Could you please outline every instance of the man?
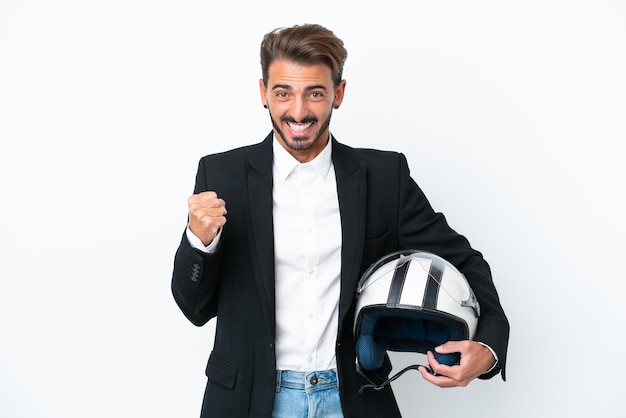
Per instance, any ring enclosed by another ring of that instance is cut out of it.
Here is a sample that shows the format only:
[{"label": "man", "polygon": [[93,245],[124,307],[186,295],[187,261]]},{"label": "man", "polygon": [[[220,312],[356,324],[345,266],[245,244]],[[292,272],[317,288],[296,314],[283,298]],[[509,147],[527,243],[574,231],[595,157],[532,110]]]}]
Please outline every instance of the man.
[{"label": "man", "polygon": [[188,319],[199,327],[217,315],[216,336],[206,370],[208,379],[201,417],[400,417],[391,387],[359,393],[359,388],[367,382],[356,372],[353,330],[356,284],[367,267],[382,256],[401,249],[418,249],[435,253],[451,262],[467,276],[483,310],[474,341],[450,341],[436,349],[441,353],[461,353],[461,365],[442,366],[430,352],[427,357],[434,374],[420,367],[423,378],[441,387],[464,386],[476,377],[489,378],[501,371],[504,376],[509,327],[485,261],[464,237],[449,228],[442,214],[434,212],[421,190],[410,177],[407,162],[401,153],[349,148],[336,140],[328,131],[332,113],[342,105],[346,83],[341,77],[347,53],[341,40],[320,25],[299,25],[267,33],[261,45],[262,78],[259,82],[262,104],[268,111],[274,129],[261,143],[202,158],[199,163],[194,194],[189,199],[188,225],[175,256],[172,289],[175,300]]}]

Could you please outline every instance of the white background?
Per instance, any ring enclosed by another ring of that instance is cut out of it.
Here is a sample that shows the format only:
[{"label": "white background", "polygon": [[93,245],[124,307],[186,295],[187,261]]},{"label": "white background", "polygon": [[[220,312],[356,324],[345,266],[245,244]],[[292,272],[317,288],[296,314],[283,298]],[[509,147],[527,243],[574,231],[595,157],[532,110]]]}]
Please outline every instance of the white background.
[{"label": "white background", "polygon": [[[350,145],[399,150],[408,156],[413,175],[437,209],[486,256],[511,325],[508,380],[473,381],[467,388],[445,390],[431,387],[412,371],[394,383],[403,416],[524,417],[626,417],[624,401],[624,246],[625,222],[623,146],[626,135],[626,3],[619,1],[399,1],[343,3],[336,1],[219,2],[179,0],[71,1],[0,0],[0,414],[3,418],[198,417],[205,382],[204,366],[211,347],[214,322],[200,329],[187,322],[174,303],[169,288],[174,253],[186,222],[186,197],[192,192],[197,162],[202,155],[262,140],[271,128],[258,94],[259,46],[263,34],[276,27],[311,22],[324,24],[344,40],[349,52],[344,75],[347,80],[346,98],[331,127],[338,139]],[[394,366],[401,367],[422,359],[394,354]]]}]

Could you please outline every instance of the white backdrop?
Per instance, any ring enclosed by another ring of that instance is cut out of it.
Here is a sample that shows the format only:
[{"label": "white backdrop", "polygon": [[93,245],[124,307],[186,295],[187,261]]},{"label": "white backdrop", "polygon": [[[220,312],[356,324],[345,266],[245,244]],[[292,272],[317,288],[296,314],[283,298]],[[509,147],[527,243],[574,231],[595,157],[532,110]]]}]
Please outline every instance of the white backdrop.
[{"label": "white backdrop", "polygon": [[[487,257],[511,325],[508,380],[473,381],[467,388],[445,390],[432,387],[411,371],[393,384],[404,416],[523,417],[626,417],[623,399],[625,302],[623,297],[625,221],[623,143],[626,138],[626,4],[621,1],[418,1],[354,2],[214,2],[194,0],[58,1],[0,0],[0,416],[7,418],[197,417],[205,384],[204,366],[212,344],[213,322],[200,329],[187,322],[174,303],[169,290],[173,256],[186,222],[186,198],[192,191],[197,162],[202,155],[260,141],[271,129],[258,95],[258,47],[263,34],[276,27],[309,22],[322,23],[343,38],[348,49],[346,99],[332,121],[333,133],[346,144],[397,150],[407,154],[413,174],[436,208]],[[416,356],[393,355],[394,367],[417,363]]]}]

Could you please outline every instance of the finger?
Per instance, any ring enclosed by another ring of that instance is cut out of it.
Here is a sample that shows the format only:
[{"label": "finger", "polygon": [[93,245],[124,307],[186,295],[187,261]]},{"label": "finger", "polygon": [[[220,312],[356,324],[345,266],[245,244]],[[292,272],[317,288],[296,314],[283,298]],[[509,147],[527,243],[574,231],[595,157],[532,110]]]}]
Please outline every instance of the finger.
[{"label": "finger", "polygon": [[216,208],[220,207],[225,208],[226,204],[224,200],[220,198],[214,197],[216,198],[203,198],[199,200],[198,204],[204,207],[212,207]]},{"label": "finger", "polygon": [[215,208],[209,209],[207,209],[207,213],[208,213],[212,216],[218,217],[222,217],[226,215],[227,213],[225,206],[220,206]]},{"label": "finger", "polygon": [[434,349],[437,353],[444,354],[449,354],[454,353],[461,352],[465,349],[465,345],[463,341],[448,341],[440,345]]},{"label": "finger", "polygon": [[200,197],[199,198],[205,199],[206,198],[216,198],[218,197],[217,192],[213,191],[203,191],[193,195]]},{"label": "finger", "polygon": [[217,217],[221,217],[227,214],[226,208],[223,206],[209,206],[211,207],[203,206],[193,207],[194,212],[201,216]]},{"label": "finger", "polygon": [[434,366],[438,366],[439,364],[434,355],[432,351],[428,350],[430,351],[427,351],[427,357],[429,365]]},{"label": "finger", "polygon": [[214,217],[215,218],[225,217],[227,214],[226,208],[222,206],[215,207],[195,206],[192,205],[189,209],[189,216],[199,219],[203,219],[207,222],[212,222]]},{"label": "finger", "polygon": [[432,379],[431,379],[434,375],[432,371],[432,369],[430,369],[424,366],[420,366],[419,365],[418,370],[424,379],[432,383]]},{"label": "finger", "polygon": [[439,363],[435,357],[433,351],[428,351],[427,354],[428,363],[435,374],[443,376],[451,377],[454,371],[453,371],[452,367],[444,364]]},{"label": "finger", "polygon": [[188,205],[190,210],[196,210],[210,208],[221,208],[225,214],[226,208],[226,204],[223,199],[219,198],[215,195],[203,195],[205,196],[197,195],[192,195],[188,200]]},{"label": "finger", "polygon": [[190,203],[194,203],[198,204],[211,202],[214,203],[224,204],[225,203],[223,199],[219,198],[215,192],[201,192],[203,193],[195,194],[191,195],[188,200]]},{"label": "finger", "polygon": [[418,369],[424,379],[432,384],[442,388],[446,388],[453,387],[457,386],[456,382],[452,379],[451,379],[446,376],[434,374],[429,371],[425,366],[419,366]]}]

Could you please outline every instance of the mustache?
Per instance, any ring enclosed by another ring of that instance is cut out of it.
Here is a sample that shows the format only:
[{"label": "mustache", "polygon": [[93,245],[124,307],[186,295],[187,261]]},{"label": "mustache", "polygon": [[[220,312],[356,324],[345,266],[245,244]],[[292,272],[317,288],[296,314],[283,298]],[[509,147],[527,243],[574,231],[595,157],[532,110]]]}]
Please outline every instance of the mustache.
[{"label": "mustache", "polygon": [[299,121],[295,120],[293,117],[287,116],[285,116],[281,118],[282,123],[283,122],[300,123],[304,124],[312,122],[316,122],[319,120],[315,117],[306,117]]}]

